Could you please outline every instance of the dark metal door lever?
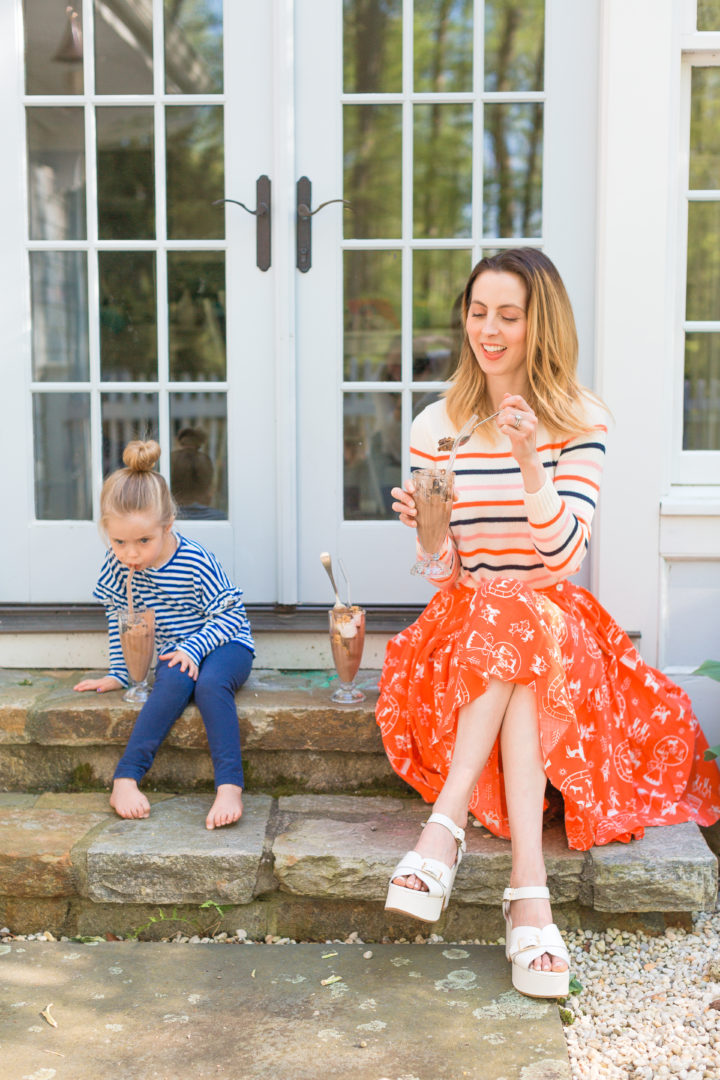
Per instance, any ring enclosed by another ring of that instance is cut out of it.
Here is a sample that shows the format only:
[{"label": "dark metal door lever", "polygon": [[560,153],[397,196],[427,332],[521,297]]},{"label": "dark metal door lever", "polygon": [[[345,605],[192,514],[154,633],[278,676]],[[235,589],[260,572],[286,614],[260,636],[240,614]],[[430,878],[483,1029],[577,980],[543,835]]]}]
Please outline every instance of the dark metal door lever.
[{"label": "dark metal door lever", "polygon": [[249,213],[256,217],[256,265],[261,271],[266,271],[271,266],[271,182],[268,176],[264,174],[257,179],[256,186],[256,201],[257,207],[254,211],[238,200],[230,198],[226,198],[214,201],[213,205],[226,202],[230,202],[240,206]]},{"label": "dark metal door lever", "polygon": [[311,219],[317,212],[332,203],[342,203],[346,208],[351,208],[351,204],[346,200],[340,198],[327,200],[313,210],[310,209],[311,201],[311,181],[304,175],[297,181],[296,192],[296,264],[298,269],[304,273],[310,269],[312,260],[311,241],[311,232],[312,228]]}]

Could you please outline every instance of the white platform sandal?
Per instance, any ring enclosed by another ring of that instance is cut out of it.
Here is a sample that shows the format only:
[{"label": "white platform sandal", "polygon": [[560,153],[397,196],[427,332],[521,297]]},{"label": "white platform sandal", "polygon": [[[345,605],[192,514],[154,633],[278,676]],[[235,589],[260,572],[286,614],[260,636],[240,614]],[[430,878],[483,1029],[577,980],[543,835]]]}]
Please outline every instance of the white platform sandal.
[{"label": "white platform sandal", "polygon": [[[511,961],[513,986],[520,992],[530,997],[543,998],[566,997],[569,992],[569,976],[570,957],[559,930],[554,923],[541,929],[529,926],[513,926],[510,914],[510,902],[519,899],[550,899],[548,887],[530,886],[528,887],[508,888],[504,891],[502,909],[506,924],[506,957]],[[568,965],[568,969],[562,972],[537,970],[529,966],[545,952],[562,960]]]},{"label": "white platform sandal", "polygon": [[[456,874],[465,850],[465,831],[454,823],[449,817],[440,813],[432,813],[424,824],[436,823],[442,825],[450,831],[457,845],[456,863],[450,867],[436,859],[424,857],[414,850],[409,851],[400,861],[392,874],[384,909],[408,915],[427,922],[436,922],[448,905]],[[428,891],[414,889],[393,883],[396,877],[417,876],[427,886]]]}]

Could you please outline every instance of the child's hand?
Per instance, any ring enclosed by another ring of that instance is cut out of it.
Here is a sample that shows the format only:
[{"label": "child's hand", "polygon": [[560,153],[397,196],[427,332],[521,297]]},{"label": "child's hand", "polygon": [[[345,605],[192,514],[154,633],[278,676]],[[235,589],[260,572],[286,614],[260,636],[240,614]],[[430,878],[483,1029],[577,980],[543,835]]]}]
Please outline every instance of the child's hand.
[{"label": "child's hand", "polygon": [[95,690],[100,693],[121,688],[122,684],[119,680],[112,676],[108,675],[100,679],[83,679],[72,688],[76,691],[81,691]]},{"label": "child's hand", "polygon": [[159,660],[169,660],[169,667],[179,664],[182,672],[186,672],[193,680],[197,680],[199,672],[198,666],[187,653],[180,649],[177,649],[172,652],[160,655]]}]

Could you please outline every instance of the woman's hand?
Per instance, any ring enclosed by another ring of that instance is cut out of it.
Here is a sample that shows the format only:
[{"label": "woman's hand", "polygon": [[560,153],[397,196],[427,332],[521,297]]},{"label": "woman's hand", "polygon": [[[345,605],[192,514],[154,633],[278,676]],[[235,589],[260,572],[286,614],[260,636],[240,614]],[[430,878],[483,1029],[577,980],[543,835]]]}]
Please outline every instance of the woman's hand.
[{"label": "woman's hand", "polygon": [[98,679],[83,679],[73,687],[74,690],[81,692],[90,690],[94,690],[100,693],[118,689],[122,687],[122,683],[113,676],[108,675]]},{"label": "woman's hand", "polygon": [[540,490],[545,482],[545,471],[536,449],[536,434],[538,418],[522,396],[505,394],[501,402],[501,410],[497,419],[498,427],[510,440],[512,454],[520,467],[526,492],[534,493]]},{"label": "woman's hand", "polygon": [[181,649],[177,649],[172,652],[163,654],[159,656],[159,660],[169,660],[168,666],[171,667],[179,664],[181,672],[186,672],[193,680],[197,680],[199,672],[198,665],[194,662],[190,656]]},{"label": "woman's hand", "polygon": [[412,480],[408,480],[404,489],[397,487],[391,488],[391,495],[395,501],[392,504],[392,510],[399,514],[399,520],[405,525],[414,528],[418,527],[416,519],[417,513],[416,507],[412,495],[414,492],[414,486]]}]

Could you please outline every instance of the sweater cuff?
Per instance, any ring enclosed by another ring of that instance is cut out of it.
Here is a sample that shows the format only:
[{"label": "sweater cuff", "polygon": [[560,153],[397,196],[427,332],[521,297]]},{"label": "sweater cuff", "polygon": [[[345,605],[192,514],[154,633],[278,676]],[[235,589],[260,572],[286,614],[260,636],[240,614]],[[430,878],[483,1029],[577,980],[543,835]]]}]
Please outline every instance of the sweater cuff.
[{"label": "sweater cuff", "polygon": [[544,484],[539,491],[532,493],[524,492],[524,499],[528,515],[528,520],[531,527],[545,526],[554,519],[562,509],[562,501],[555,488],[550,476],[546,475]]}]

